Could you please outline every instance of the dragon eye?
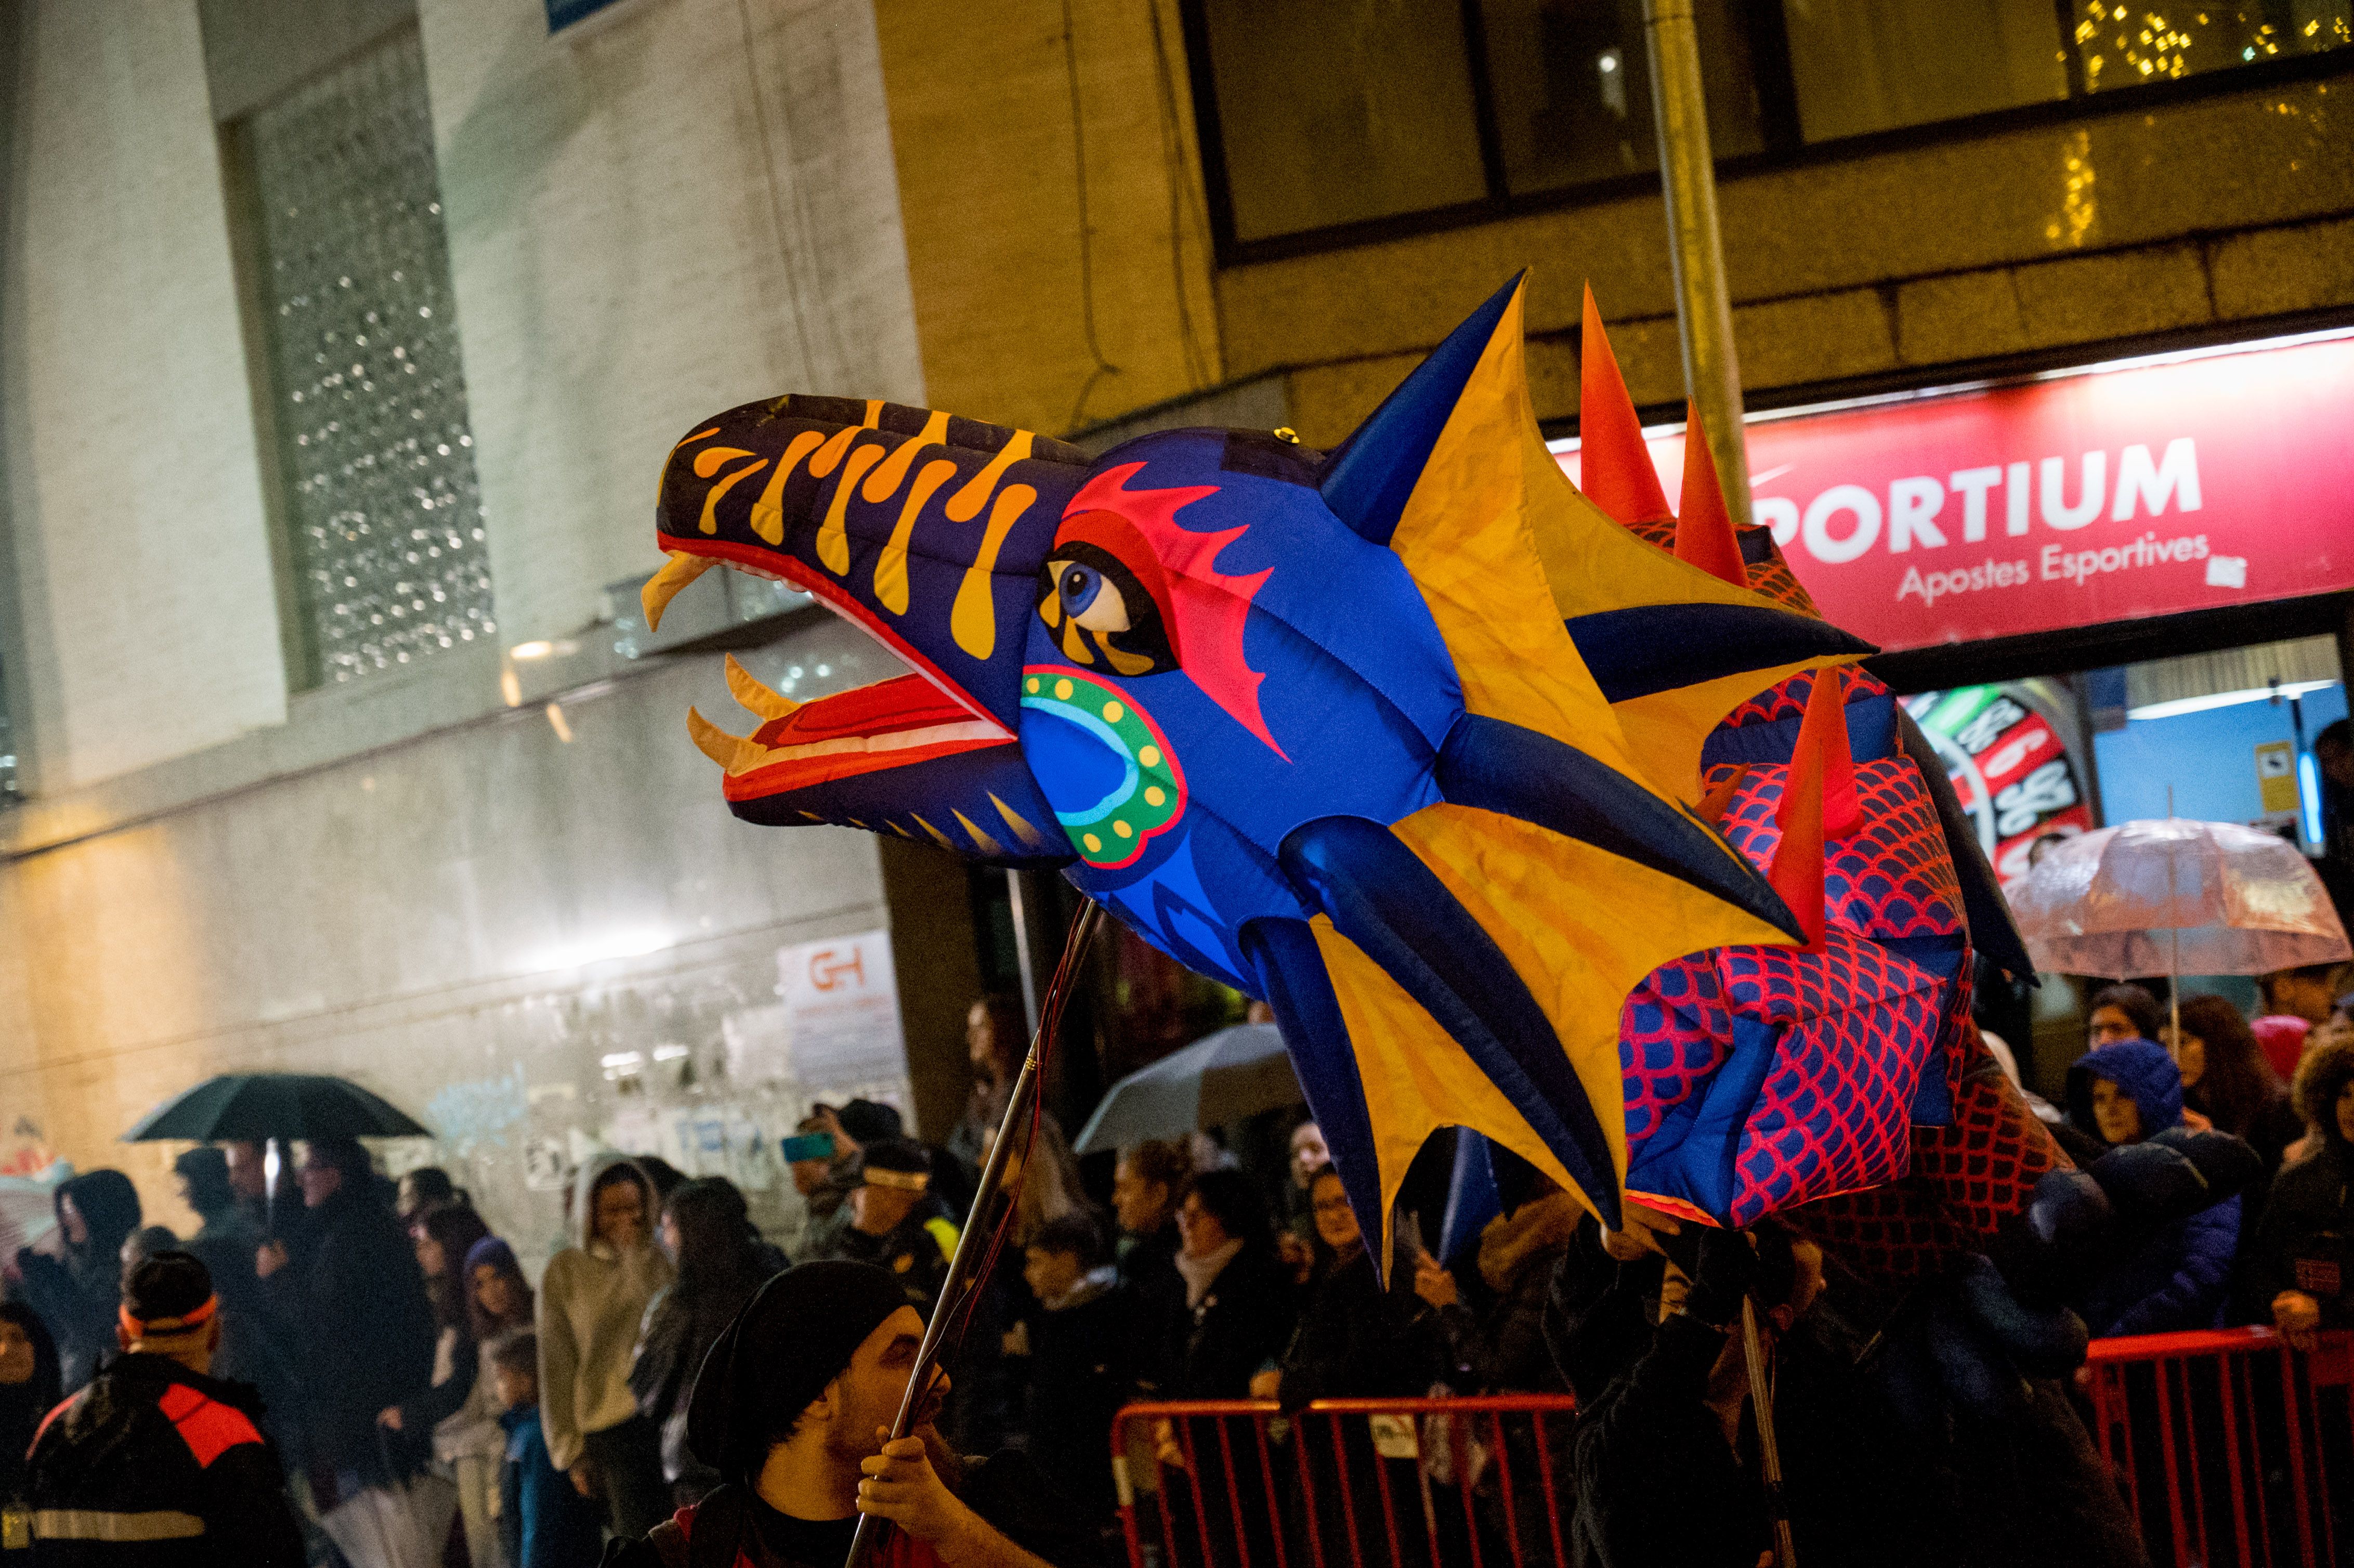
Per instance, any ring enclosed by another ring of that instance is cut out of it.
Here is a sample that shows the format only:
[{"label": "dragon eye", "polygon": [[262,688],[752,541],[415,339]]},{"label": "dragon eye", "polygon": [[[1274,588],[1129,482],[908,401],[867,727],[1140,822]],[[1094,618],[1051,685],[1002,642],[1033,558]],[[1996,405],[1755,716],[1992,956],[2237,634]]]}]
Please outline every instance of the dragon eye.
[{"label": "dragon eye", "polygon": [[1133,677],[1179,667],[1169,639],[1161,606],[1128,563],[1092,542],[1074,541],[1059,546],[1042,568],[1037,610],[1063,657],[1081,667],[1100,666],[1116,675]]},{"label": "dragon eye", "polygon": [[1122,590],[1100,571],[1084,563],[1055,563],[1060,569],[1055,588],[1065,613],[1076,623],[1089,630],[1106,633],[1128,630],[1132,623]]}]

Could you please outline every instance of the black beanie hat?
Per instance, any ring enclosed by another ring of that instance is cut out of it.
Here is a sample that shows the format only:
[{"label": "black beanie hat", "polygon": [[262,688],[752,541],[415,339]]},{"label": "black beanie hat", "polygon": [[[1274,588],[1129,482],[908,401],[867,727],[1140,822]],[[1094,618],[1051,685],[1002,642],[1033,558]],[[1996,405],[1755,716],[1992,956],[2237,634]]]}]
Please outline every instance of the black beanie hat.
[{"label": "black beanie hat", "polygon": [[198,1311],[214,1294],[213,1283],[203,1261],[181,1250],[162,1250],[150,1255],[133,1270],[122,1287],[122,1308],[133,1318],[148,1322],[183,1319]]},{"label": "black beanie hat", "polygon": [[909,1304],[905,1288],[891,1272],[872,1265],[844,1260],[822,1260],[801,1264],[770,1278],[712,1344],[695,1383],[688,1412],[688,1444],[695,1456],[732,1480],[747,1482],[764,1462],[769,1446],[848,1365],[858,1347],[894,1313]]},{"label": "black beanie hat", "polygon": [[902,1137],[904,1125],[899,1112],[893,1107],[863,1099],[853,1099],[842,1107],[836,1114],[837,1122],[845,1135],[862,1145]]}]

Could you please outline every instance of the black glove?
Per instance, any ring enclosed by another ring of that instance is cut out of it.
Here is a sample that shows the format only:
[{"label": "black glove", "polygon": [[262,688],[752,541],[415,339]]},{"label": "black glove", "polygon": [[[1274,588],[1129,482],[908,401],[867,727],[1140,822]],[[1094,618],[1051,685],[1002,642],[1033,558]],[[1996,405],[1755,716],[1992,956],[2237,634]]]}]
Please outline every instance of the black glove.
[{"label": "black glove", "polygon": [[1697,1259],[1684,1308],[1687,1314],[1717,1329],[1726,1328],[1739,1314],[1744,1301],[1756,1283],[1760,1271],[1756,1255],[1745,1233],[1721,1229],[1704,1230],[1698,1244]]}]

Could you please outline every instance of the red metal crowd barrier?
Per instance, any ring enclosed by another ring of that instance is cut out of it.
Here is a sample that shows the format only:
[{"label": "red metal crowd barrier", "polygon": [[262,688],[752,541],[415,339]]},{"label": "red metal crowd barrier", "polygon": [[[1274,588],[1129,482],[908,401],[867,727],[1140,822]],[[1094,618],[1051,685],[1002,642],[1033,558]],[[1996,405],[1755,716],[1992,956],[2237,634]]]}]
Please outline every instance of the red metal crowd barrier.
[{"label": "red metal crowd barrier", "polygon": [[2153,1563],[2219,1568],[2278,1564],[2321,1565],[2354,1563],[2354,1333],[2317,1334],[2310,1351],[2296,1351],[2268,1329],[2247,1329],[2095,1340],[2088,1357],[2094,1438],[2139,1520]]},{"label": "red metal crowd barrier", "polygon": [[[1287,1416],[1267,1402],[1202,1402],[1130,1405],[1116,1418],[1110,1443],[1130,1568],[1565,1568],[1571,1506],[1568,1445],[1575,1403],[1564,1395],[1323,1402]],[[2185,1568],[2354,1568],[2354,1333],[2320,1334],[2302,1351],[2264,1329],[2094,1340],[2085,1381],[2094,1439],[2141,1526],[2152,1563]]]},{"label": "red metal crowd barrier", "polygon": [[1441,1563],[1479,1568],[1566,1568],[1568,1430],[1575,1402],[1567,1396],[1532,1395],[1448,1399],[1322,1401],[1286,1416],[1274,1403],[1216,1401],[1131,1405],[1117,1417],[1110,1439],[1121,1522],[1133,1568],[1434,1568]]}]

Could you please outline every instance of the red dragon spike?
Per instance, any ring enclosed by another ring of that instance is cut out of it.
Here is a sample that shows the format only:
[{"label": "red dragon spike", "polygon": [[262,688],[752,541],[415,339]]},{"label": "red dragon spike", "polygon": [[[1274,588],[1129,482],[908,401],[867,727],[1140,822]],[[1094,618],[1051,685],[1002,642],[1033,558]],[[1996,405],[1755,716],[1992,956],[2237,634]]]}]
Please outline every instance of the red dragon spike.
[{"label": "red dragon spike", "polygon": [[1825,927],[1824,851],[1827,839],[1848,836],[1860,823],[1851,754],[1844,719],[1843,680],[1839,670],[1819,670],[1805,712],[1776,817],[1782,834],[1768,877],[1808,934],[1810,946],[1820,947]]},{"label": "red dragon spike", "polygon": [[1674,549],[1677,557],[1741,588],[1749,586],[1741,549],[1723,498],[1717,469],[1695,404],[1689,403],[1683,469]]},{"label": "red dragon spike", "polygon": [[1581,355],[1580,431],[1581,437],[1581,491],[1605,513],[1624,525],[1664,521],[1671,516],[1630,397],[1608,343],[1589,283],[1585,292]]}]

